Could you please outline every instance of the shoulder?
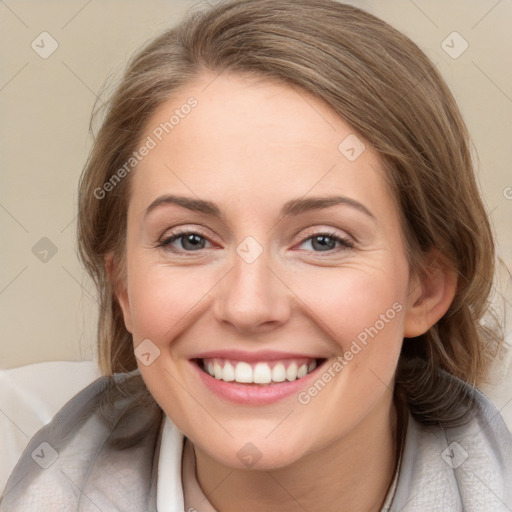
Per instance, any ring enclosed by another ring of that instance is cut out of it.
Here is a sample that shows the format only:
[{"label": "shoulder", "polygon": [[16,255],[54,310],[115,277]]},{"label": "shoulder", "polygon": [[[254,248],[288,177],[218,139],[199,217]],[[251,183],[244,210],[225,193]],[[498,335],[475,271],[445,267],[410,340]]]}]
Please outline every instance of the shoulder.
[{"label": "shoulder", "polygon": [[410,415],[408,424],[399,481],[392,511],[397,510],[409,511],[424,510],[444,512],[466,511],[477,512],[498,512],[512,510],[512,436],[498,411],[486,396],[479,391],[467,386],[467,390],[471,397],[473,404],[472,410],[466,422],[460,425],[448,427],[421,424]]},{"label": "shoulder", "polygon": [[162,411],[149,393],[138,371],[99,378],[71,399],[55,416],[50,423],[37,432],[28,445],[7,482],[0,505],[0,510],[13,512],[31,510],[58,512],[73,509],[88,510],[107,509],[138,510],[145,509],[154,484],[155,458],[163,416]]}]

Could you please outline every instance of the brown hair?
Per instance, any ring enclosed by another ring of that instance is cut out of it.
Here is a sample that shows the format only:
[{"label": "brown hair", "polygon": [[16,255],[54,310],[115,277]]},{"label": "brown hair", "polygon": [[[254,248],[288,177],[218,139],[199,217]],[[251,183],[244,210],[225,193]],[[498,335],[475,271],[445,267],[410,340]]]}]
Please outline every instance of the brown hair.
[{"label": "brown hair", "polygon": [[[415,339],[405,339],[395,381],[416,417],[423,422],[456,420],[457,413],[450,410],[455,401],[435,376],[440,368],[474,386],[482,380],[487,366],[486,347],[492,345],[495,352],[500,337],[479,321],[487,310],[494,272],[495,249],[491,226],[475,180],[467,130],[453,96],[434,65],[411,40],[380,19],[360,9],[331,0],[228,0],[189,15],[182,23],[152,40],[133,57],[117,89],[112,96],[80,182],[78,232],[80,258],[99,290],[100,313],[98,331],[99,363],[105,375],[136,369],[131,336],[126,329],[114,292],[117,281],[123,278],[123,262],[130,175],[119,181],[113,190],[98,200],[96,192],[127,162],[139,142],[151,114],[178,89],[196,80],[203,71],[251,73],[302,88],[328,104],[378,153],[398,206],[409,263],[413,272],[423,273],[421,255],[435,247],[448,257],[459,274],[456,295],[446,314],[429,331]],[[113,254],[118,265],[113,283],[107,277],[105,255]]]}]

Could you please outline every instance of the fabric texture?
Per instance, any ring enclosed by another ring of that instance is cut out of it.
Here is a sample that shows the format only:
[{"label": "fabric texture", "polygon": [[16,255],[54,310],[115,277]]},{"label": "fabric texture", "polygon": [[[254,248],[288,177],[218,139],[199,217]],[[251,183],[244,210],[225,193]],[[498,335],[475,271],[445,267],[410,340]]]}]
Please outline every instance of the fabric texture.
[{"label": "fabric texture", "polygon": [[31,438],[46,424],[49,423],[62,406],[88,385],[101,376],[97,363],[93,361],[72,362],[68,361],[51,361],[32,364],[16,368],[0,370],[0,439],[0,492],[4,487],[8,478]]},{"label": "fabric texture", "polygon": [[[184,512],[184,505],[181,467],[184,436],[170,420],[165,452],[170,458],[160,466],[160,455],[165,416],[148,391],[139,373],[135,371],[129,374],[116,374],[113,378],[101,377],[69,401],[52,420],[32,438],[7,482],[0,505],[0,512],[28,512],[100,511],[157,512],[157,490],[160,470],[167,474],[164,484],[170,491],[170,502],[167,509],[158,512]],[[498,411],[481,392],[470,389],[476,405],[474,417],[465,425],[455,428],[445,428],[420,424],[410,416],[407,428],[400,473],[390,511],[414,512],[504,512],[512,510],[512,437]]]}]

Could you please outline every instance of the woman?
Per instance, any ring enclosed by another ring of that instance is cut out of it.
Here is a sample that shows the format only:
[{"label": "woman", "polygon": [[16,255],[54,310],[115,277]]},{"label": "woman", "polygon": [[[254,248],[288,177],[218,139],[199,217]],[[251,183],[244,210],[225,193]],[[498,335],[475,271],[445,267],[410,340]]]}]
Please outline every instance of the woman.
[{"label": "woman", "polygon": [[500,415],[476,387],[485,375],[489,348],[500,336],[482,325],[494,269],[494,240],[474,176],[467,131],[453,97],[434,66],[413,42],[379,19],[359,9],[329,0],[230,0],[191,17],[155,39],[134,57],[109,105],[80,184],[79,253],[100,294],[99,357],[104,376],[76,396],[31,441],[8,482],[0,510],[261,511],[411,511],[506,510],[512,507],[512,440]]}]

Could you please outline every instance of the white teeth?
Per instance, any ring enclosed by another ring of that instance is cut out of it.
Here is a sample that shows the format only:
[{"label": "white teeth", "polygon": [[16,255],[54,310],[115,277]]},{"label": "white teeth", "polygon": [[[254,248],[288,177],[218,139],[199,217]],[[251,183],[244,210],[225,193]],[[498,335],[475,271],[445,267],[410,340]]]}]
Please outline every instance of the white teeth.
[{"label": "white teeth", "polygon": [[257,363],[254,369],[253,381],[254,383],[263,384],[270,383],[272,379],[272,372],[268,364],[264,363]]},{"label": "white teeth", "polygon": [[286,380],[286,372],[284,364],[280,363],[278,363],[273,367],[272,372],[272,381],[277,382],[282,382]]},{"label": "white teeth", "polygon": [[297,378],[301,378],[305,376],[306,375],[308,370],[306,369],[308,368],[307,364],[302,364],[298,369],[297,374]]},{"label": "white teeth", "polygon": [[223,369],[223,373],[222,380],[227,381],[225,382],[230,382],[235,380],[235,370],[233,366],[230,362],[226,362]]},{"label": "white teeth", "polygon": [[242,383],[249,383],[253,382],[253,372],[252,368],[248,363],[242,362],[238,362],[235,369],[235,381]]},{"label": "white teeth", "polygon": [[316,361],[312,360],[309,364],[306,361],[299,366],[296,361],[289,362],[287,367],[284,362],[278,362],[271,364],[264,362],[260,362],[251,364],[241,361],[235,362],[217,358],[215,359],[204,360],[203,367],[208,374],[216,379],[230,382],[263,384],[278,383],[288,381],[292,382],[305,376],[316,368]]},{"label": "white teeth", "polygon": [[289,381],[293,381],[297,379],[297,372],[298,368],[296,362],[295,364],[294,362],[290,364],[286,370],[286,379]]},{"label": "white teeth", "polygon": [[223,370],[219,362],[215,361],[214,364],[214,377],[217,379],[222,379],[223,374]]}]

